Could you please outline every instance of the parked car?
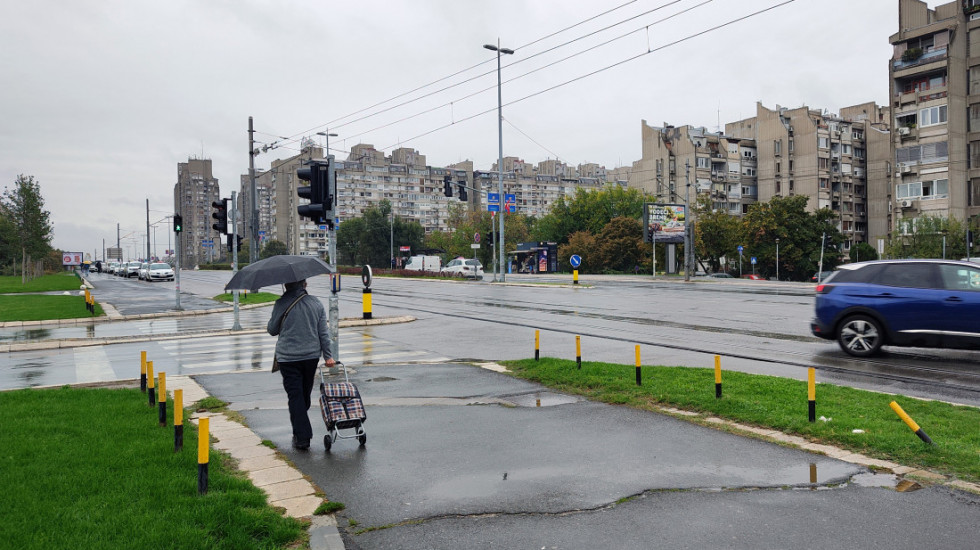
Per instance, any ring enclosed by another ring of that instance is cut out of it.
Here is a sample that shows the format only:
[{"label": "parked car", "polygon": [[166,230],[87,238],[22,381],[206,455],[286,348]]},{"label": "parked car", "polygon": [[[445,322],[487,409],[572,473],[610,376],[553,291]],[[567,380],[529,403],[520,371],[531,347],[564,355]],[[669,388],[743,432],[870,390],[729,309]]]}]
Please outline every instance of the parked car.
[{"label": "parked car", "polygon": [[835,272],[831,271],[819,271],[814,274],[811,278],[811,282],[819,283],[820,282],[826,281],[829,276]]},{"label": "parked car", "polygon": [[139,280],[148,280],[149,262],[144,262],[140,264],[138,275]]},{"label": "parked car", "polygon": [[718,272],[716,273],[711,273],[706,276],[709,278],[736,278],[730,274],[723,272]]},{"label": "parked car", "polygon": [[166,263],[151,263],[148,268],[148,273],[146,280],[151,282],[156,280],[173,281],[175,277],[175,273],[172,267]]},{"label": "parked car", "polygon": [[126,264],[124,276],[128,278],[135,277],[139,277],[139,270],[142,262],[130,262]]},{"label": "parked car", "polygon": [[115,262],[110,262],[106,268],[105,271],[110,274],[114,273],[119,263]]},{"label": "parked car", "polygon": [[441,271],[441,273],[468,278],[472,278],[482,280],[484,275],[484,271],[481,263],[475,259],[470,259],[458,258],[449,262]]},{"label": "parked car", "polygon": [[747,274],[742,276],[743,279],[758,280],[766,280],[763,276],[755,274]]},{"label": "parked car", "polygon": [[418,271],[439,272],[441,269],[441,260],[438,256],[430,255],[418,255],[408,258],[402,269],[413,271]]},{"label": "parked car", "polygon": [[964,349],[980,349],[980,264],[948,260],[887,260],[844,264],[825,281],[816,287],[815,317],[811,322],[811,332],[820,338],[836,340],[843,351],[857,357],[867,357],[877,354],[883,346],[936,347]]}]

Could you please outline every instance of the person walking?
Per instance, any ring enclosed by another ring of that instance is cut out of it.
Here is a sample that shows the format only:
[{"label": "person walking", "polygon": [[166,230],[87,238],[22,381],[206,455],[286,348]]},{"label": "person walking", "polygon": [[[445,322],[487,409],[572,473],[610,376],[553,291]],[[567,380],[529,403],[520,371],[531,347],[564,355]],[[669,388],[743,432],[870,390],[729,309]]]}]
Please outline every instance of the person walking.
[{"label": "person walking", "polygon": [[309,449],[313,433],[308,414],[311,404],[311,396],[319,358],[323,356],[327,369],[335,364],[331,352],[325,308],[320,300],[307,294],[305,280],[285,284],[285,292],[275,303],[267,328],[270,335],[279,337],[276,345],[273,371],[279,370],[287,397],[293,436],[292,447],[301,450]]}]

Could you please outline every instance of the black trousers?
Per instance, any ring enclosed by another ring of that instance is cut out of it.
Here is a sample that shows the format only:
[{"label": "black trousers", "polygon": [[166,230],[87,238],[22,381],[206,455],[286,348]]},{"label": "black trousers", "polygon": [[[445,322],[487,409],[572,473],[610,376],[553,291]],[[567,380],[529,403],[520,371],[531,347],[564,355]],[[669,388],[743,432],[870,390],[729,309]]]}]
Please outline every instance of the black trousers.
[{"label": "black trousers", "polygon": [[313,435],[312,428],[308,415],[311,404],[311,396],[319,358],[295,362],[279,362],[283,383],[288,399],[288,406],[293,436],[300,441],[310,441]]}]

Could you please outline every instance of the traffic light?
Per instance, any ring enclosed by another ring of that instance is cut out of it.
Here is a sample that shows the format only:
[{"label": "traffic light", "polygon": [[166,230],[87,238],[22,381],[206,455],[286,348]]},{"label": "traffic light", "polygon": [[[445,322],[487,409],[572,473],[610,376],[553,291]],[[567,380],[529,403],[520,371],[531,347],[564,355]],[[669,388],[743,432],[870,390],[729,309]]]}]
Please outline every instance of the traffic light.
[{"label": "traffic light", "polygon": [[444,193],[445,197],[450,198],[453,196],[452,188],[452,184],[451,177],[447,174],[444,179]]},{"label": "traffic light", "polygon": [[212,228],[220,233],[224,234],[228,234],[228,204],[227,204],[230,199],[220,199],[222,200],[212,202],[212,205],[215,210],[212,214],[212,218],[217,219],[216,223],[212,224]]},{"label": "traffic light", "polygon": [[179,214],[175,214],[173,220],[173,229],[175,233],[180,233],[182,230],[182,216]]},{"label": "traffic light", "polygon": [[332,225],[332,220],[328,220],[328,213],[331,211],[334,197],[334,181],[331,181],[332,167],[329,161],[315,161],[297,170],[297,177],[301,180],[310,182],[309,186],[297,187],[299,197],[308,199],[311,203],[298,206],[297,211],[300,216],[311,219],[314,223]]},{"label": "traffic light", "polygon": [[458,192],[458,197],[460,201],[467,201],[467,197],[466,180],[461,180],[457,182],[459,187]]},{"label": "traffic light", "polygon": [[[233,252],[233,243],[232,239],[233,235],[229,233],[226,237],[226,247],[229,253]],[[240,235],[235,235],[237,242],[237,246],[240,253],[242,250],[243,237]]]}]

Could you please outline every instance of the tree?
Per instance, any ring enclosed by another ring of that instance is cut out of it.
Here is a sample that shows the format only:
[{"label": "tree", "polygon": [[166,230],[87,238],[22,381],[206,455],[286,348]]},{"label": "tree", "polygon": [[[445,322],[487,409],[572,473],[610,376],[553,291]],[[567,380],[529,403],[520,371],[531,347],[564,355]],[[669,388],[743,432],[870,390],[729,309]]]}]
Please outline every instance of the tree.
[{"label": "tree", "polygon": [[780,279],[806,281],[817,269],[821,257],[822,235],[827,234],[823,257],[823,270],[832,270],[841,262],[841,255],[834,250],[844,241],[836,226],[837,215],[827,207],[812,213],[806,211],[808,196],[796,195],[788,197],[774,196],[769,202],[752,204],[744,218],[745,254],[756,257],[758,261],[758,269],[763,275],[770,276],[775,275],[775,264],[776,238],[780,238],[779,247]]},{"label": "tree", "polygon": [[27,267],[36,259],[43,259],[51,249],[50,243],[53,236],[53,228],[49,221],[50,213],[44,209],[44,201],[40,191],[40,185],[33,177],[20,174],[15,181],[13,189],[5,188],[0,203],[4,216],[12,226],[14,235],[18,240],[20,247],[22,283],[24,283],[37,274],[35,270],[31,270]]},{"label": "tree", "polygon": [[571,200],[561,197],[553,203],[549,213],[539,219],[534,225],[533,239],[540,241],[553,241],[561,244],[567,242],[570,235],[578,231],[586,231],[596,236],[613,218],[626,217],[638,219],[642,218],[643,204],[648,201],[643,191],[633,188],[628,189],[614,184],[610,184],[599,190],[586,190],[578,187]]},{"label": "tree", "polygon": [[569,265],[569,259],[574,254],[581,256],[582,262],[578,270],[583,273],[596,273],[602,271],[601,263],[597,249],[596,238],[591,234],[585,231],[580,231],[569,235],[568,242],[558,246],[559,264],[562,266]]},{"label": "tree", "polygon": [[641,222],[635,218],[621,216],[610,220],[598,235],[596,241],[599,248],[598,255],[603,268],[624,272],[634,272],[634,268],[642,263],[646,250],[642,238],[643,231]]},{"label": "tree", "polygon": [[423,248],[424,229],[418,222],[405,220],[392,215],[392,206],[388,200],[383,200],[377,205],[365,209],[361,217],[345,221],[337,231],[338,247],[338,255],[351,264],[364,264],[389,267],[392,254],[398,254],[394,247],[409,246],[414,252]]},{"label": "tree", "polygon": [[878,258],[878,252],[869,244],[864,242],[860,242],[851,247],[849,254],[850,260],[853,262],[877,260]]},{"label": "tree", "polygon": [[945,218],[929,215],[925,215],[917,218],[898,220],[898,229],[895,236],[886,244],[885,252],[888,257],[895,258],[943,258],[943,243],[945,239],[945,257],[958,259],[966,256],[965,230],[967,226],[961,221],[954,218]]},{"label": "tree", "polygon": [[696,215],[694,242],[696,256],[707,263],[710,271],[715,272],[722,271],[723,267],[721,263],[721,258],[737,258],[739,244],[744,242],[744,225],[741,220],[722,209],[713,209],[711,199],[706,195],[701,195],[698,199],[694,208]]},{"label": "tree", "polygon": [[346,220],[336,230],[338,262],[343,265],[358,265],[358,253],[360,249],[360,238],[364,228],[364,219],[359,217]]},{"label": "tree", "polygon": [[285,255],[289,254],[287,245],[281,241],[273,239],[267,242],[263,247],[260,253],[260,258],[263,259],[278,255]]}]

